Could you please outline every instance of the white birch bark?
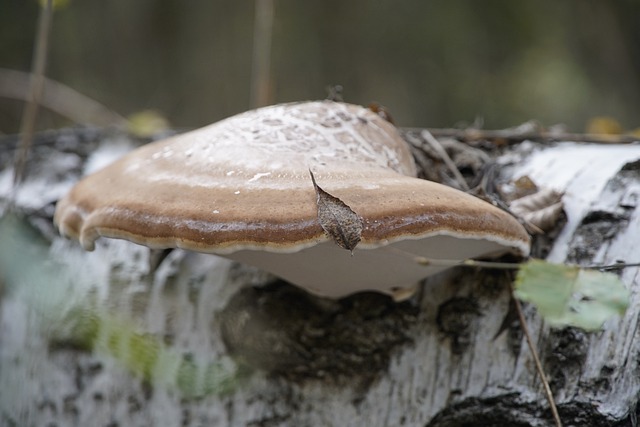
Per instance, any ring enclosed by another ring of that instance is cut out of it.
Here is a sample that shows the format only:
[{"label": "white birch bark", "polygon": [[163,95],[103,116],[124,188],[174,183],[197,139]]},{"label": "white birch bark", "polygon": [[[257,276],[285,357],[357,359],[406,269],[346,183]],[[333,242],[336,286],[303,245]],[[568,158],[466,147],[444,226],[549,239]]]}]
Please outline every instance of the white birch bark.
[{"label": "white birch bark", "polygon": [[[152,425],[307,426],[364,426],[551,425],[551,418],[530,353],[516,322],[496,336],[509,311],[509,293],[502,273],[475,270],[455,271],[427,279],[420,297],[390,317],[387,327],[368,315],[388,308],[373,297],[372,308],[352,311],[338,304],[314,299],[307,307],[349,318],[342,325],[355,343],[388,335],[382,345],[393,345],[387,366],[377,370],[366,354],[356,354],[359,367],[348,373],[351,350],[336,346],[335,361],[340,377],[331,372],[331,346],[314,341],[318,348],[297,349],[294,337],[279,334],[278,327],[296,312],[288,298],[277,321],[247,337],[251,342],[243,346],[244,329],[232,339],[242,356],[259,365],[261,353],[268,368],[286,372],[282,376],[256,370],[245,384],[228,395],[185,399],[172,384],[170,363],[156,369],[155,376],[165,378],[165,384],[147,385],[97,342],[94,353],[50,345],[52,336],[65,335],[56,327],[55,317],[34,306],[33,290],[18,290],[6,283],[0,306],[0,425],[116,426]],[[233,336],[237,313],[250,316],[253,302],[234,312],[225,310],[240,291],[268,277],[215,257],[174,251],[160,265],[155,274],[150,275],[148,250],[122,241],[102,242],[94,253],[83,253],[76,245],[53,236],[50,256],[72,267],[75,281],[48,300],[58,298],[62,312],[75,304],[92,304],[148,333],[170,338],[172,352],[189,353],[198,366],[204,366],[227,355],[221,329]],[[506,151],[500,158],[504,179],[527,175],[539,185],[563,191],[568,221],[552,246],[549,260],[582,264],[640,262],[640,146],[591,145],[567,143],[547,146],[526,142]],[[631,304],[624,317],[608,320],[600,333],[586,333],[576,329],[550,330],[529,306],[525,311],[565,425],[633,425],[640,386],[640,335],[638,331],[640,275],[639,268],[625,268],[620,276],[631,291]],[[47,232],[46,218],[51,214],[51,203],[68,189],[80,170],[82,155],[60,150],[59,141],[54,148],[37,148],[28,180],[18,195],[17,202]],[[0,173],[0,192],[7,196],[11,171],[8,166]],[[263,302],[282,297],[277,292],[259,298]],[[354,304],[368,305],[372,299],[355,297]],[[114,140],[98,143],[104,153]]]}]

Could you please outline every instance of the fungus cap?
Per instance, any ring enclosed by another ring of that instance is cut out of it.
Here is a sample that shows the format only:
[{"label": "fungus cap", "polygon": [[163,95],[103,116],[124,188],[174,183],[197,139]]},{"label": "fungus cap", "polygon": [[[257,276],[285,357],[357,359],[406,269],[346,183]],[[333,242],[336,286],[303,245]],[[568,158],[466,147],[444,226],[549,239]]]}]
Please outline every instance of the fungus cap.
[{"label": "fungus cap", "polygon": [[[319,295],[339,297],[367,289],[393,294],[444,268],[418,265],[412,256],[440,259],[465,259],[511,252],[525,256],[529,250],[529,235],[512,216],[479,199],[443,185],[415,178],[416,170],[410,150],[394,126],[364,107],[329,101],[275,105],[243,113],[197,130],[143,146],[107,167],[83,179],[57,205],[54,220],[62,234],[79,240],[85,249],[92,250],[98,236],[124,239],[153,248],[177,247],[200,252],[215,253],[262,268]],[[361,239],[353,255],[336,245],[325,233],[318,219],[316,196],[309,169],[320,187],[349,206],[362,220]]]}]

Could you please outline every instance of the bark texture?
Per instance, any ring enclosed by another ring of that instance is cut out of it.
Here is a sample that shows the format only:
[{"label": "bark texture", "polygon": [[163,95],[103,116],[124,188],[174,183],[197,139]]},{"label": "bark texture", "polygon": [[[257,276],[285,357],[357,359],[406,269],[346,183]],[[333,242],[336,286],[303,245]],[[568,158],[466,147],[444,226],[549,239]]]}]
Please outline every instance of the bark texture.
[{"label": "bark texture", "polygon": [[[380,295],[361,294],[337,301],[315,298],[258,271],[210,256],[179,251],[157,254],[123,241],[101,241],[95,252],[85,253],[75,244],[57,237],[50,223],[55,201],[90,167],[122,152],[132,143],[122,136],[89,129],[77,129],[38,135],[26,181],[17,194],[17,206],[48,241],[50,257],[75,273],[64,289],[63,311],[79,306],[90,306],[151,336],[158,337],[173,352],[194,363],[196,383],[210,365],[230,355],[249,375],[230,391],[187,399],[175,385],[180,380],[146,381],[128,371],[121,357],[133,348],[114,350],[98,338],[107,327],[99,324],[91,351],[73,345],[72,334],[46,310],[34,305],[32,295],[5,283],[0,303],[0,424],[27,426],[227,425],[232,426],[467,426],[552,426],[550,414],[530,353],[512,311],[509,294],[510,274],[498,270],[454,269],[426,280],[419,295],[399,305]],[[563,191],[567,218],[551,235],[537,239],[534,251],[554,261],[586,265],[640,261],[640,147],[562,143],[549,146],[527,142],[482,153],[455,142],[441,141],[456,164],[471,179],[492,157],[499,166],[498,183],[526,175],[539,185]],[[639,268],[626,268],[618,273],[631,292],[631,305],[624,317],[609,320],[597,334],[572,328],[549,329],[531,307],[524,307],[565,426],[635,426],[640,379],[640,334],[638,330],[640,275]],[[12,147],[15,141],[8,136],[1,145],[0,193],[5,201],[10,191]],[[417,156],[424,176],[451,181],[435,155],[422,148]],[[415,130],[404,135],[415,147],[423,147],[421,134]],[[152,378],[172,376],[171,371],[156,367]]]}]

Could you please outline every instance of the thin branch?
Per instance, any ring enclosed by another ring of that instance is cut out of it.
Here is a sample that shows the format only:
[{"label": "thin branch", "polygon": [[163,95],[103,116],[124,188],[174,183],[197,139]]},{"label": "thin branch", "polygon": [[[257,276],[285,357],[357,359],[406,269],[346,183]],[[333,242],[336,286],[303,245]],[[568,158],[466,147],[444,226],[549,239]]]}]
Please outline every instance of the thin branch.
[{"label": "thin branch", "polygon": [[[520,142],[526,140],[555,142],[566,141],[590,143],[613,144],[628,144],[638,142],[640,137],[632,135],[588,134],[559,132],[542,130],[539,126],[530,122],[517,127],[499,130],[463,129],[448,129],[450,128],[439,129],[433,128],[428,131],[436,138],[454,138],[463,141],[472,141],[483,140],[498,141],[503,140],[509,142]],[[423,132],[422,128],[404,128],[403,130],[411,132]]]},{"label": "thin branch", "polygon": [[449,259],[437,259],[422,257],[395,247],[387,246],[386,245],[385,250],[411,259],[418,264],[424,266],[455,267],[459,266],[464,267],[485,268],[489,268],[507,270],[518,270],[522,264],[520,263],[495,262],[489,261],[482,261],[470,259],[461,260]]},{"label": "thin branch", "polygon": [[274,0],[255,0],[254,36],[251,84],[251,104],[252,108],[264,106],[271,103],[271,92],[270,88],[271,80],[270,70],[271,54],[271,43],[273,30]]},{"label": "thin branch", "polygon": [[[439,259],[423,257],[403,250],[395,247],[385,246],[385,250],[411,259],[416,263],[423,266],[456,267],[486,268],[490,269],[511,270],[519,270],[528,260],[521,262],[503,262],[485,261],[470,259],[459,260],[457,259]],[[625,263],[619,262],[608,265],[594,265],[584,266],[573,264],[565,264],[566,267],[573,267],[581,269],[608,270],[614,270],[632,267],[640,267],[640,262],[636,263]]]},{"label": "thin branch", "polygon": [[33,139],[36,118],[44,81],[44,74],[46,63],[48,48],[49,34],[51,25],[53,10],[53,0],[47,0],[44,6],[40,10],[39,20],[37,30],[32,69],[31,85],[28,103],[26,104],[22,119],[21,130],[22,139],[20,148],[16,153],[14,164],[13,186],[14,190],[19,185],[22,180],[30,146]]},{"label": "thin branch", "polygon": [[[118,126],[125,127],[126,119],[94,100],[59,82],[43,77],[42,95],[39,104],[44,107],[71,120],[76,123],[88,123],[103,126]],[[20,71],[0,68],[0,97],[29,101],[30,97],[31,74]]]},{"label": "thin branch", "polygon": [[532,354],[538,375],[540,376],[545,392],[546,397],[550,407],[556,427],[562,427],[562,422],[559,415],[553,394],[550,387],[544,371],[537,351],[527,325],[520,301],[515,296],[513,286],[510,286],[511,297],[515,305],[521,327],[526,338],[528,346]]},{"label": "thin branch", "polygon": [[521,268],[522,264],[520,263],[508,263],[502,262],[482,261],[470,259],[462,260],[438,259],[432,259],[424,257],[414,257],[414,260],[419,264],[425,266],[434,266],[453,267],[458,266],[479,268],[483,268],[507,270],[517,270]]},{"label": "thin branch", "polygon": [[640,262],[629,263],[619,262],[615,262],[617,263],[606,265],[597,265],[579,266],[580,268],[587,269],[593,269],[597,270],[610,271],[623,269],[631,267],[640,267]]}]

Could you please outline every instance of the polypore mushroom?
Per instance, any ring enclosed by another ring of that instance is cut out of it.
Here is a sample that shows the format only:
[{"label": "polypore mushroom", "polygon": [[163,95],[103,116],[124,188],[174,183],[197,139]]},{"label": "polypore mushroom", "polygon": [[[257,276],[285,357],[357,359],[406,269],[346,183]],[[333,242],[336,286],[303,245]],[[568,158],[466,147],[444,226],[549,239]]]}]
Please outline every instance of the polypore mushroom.
[{"label": "polypore mushroom", "polygon": [[[415,178],[416,170],[411,153],[395,127],[368,109],[344,103],[323,101],[276,105],[243,113],[203,128],[141,147],[109,166],[83,179],[58,203],[54,220],[62,234],[78,239],[86,250],[92,250],[98,236],[124,239],[153,248],[179,248],[222,255],[264,269],[315,294],[336,298],[369,289],[398,296],[402,290],[412,288],[422,279],[446,267],[419,265],[414,257],[463,260],[512,252],[523,256],[529,253],[529,236],[512,216],[477,198],[439,184]],[[318,186],[351,208],[361,221],[360,240],[354,253],[337,246],[318,220],[317,196],[310,170]]]}]

